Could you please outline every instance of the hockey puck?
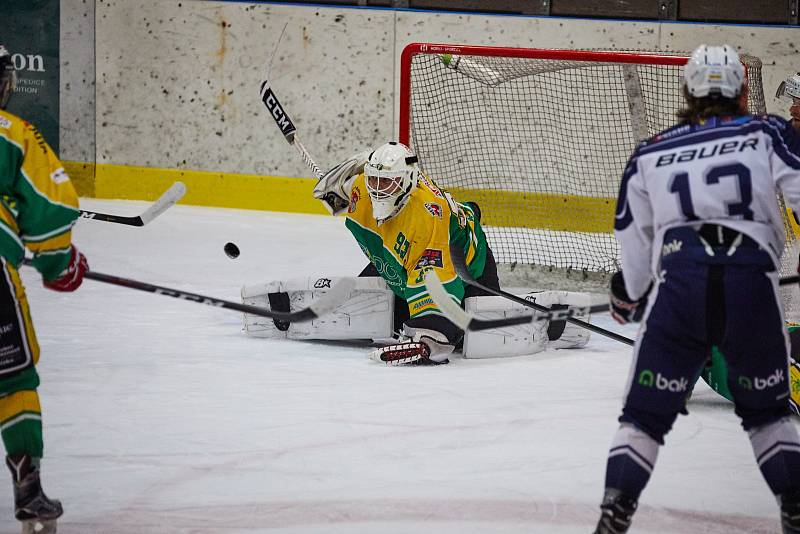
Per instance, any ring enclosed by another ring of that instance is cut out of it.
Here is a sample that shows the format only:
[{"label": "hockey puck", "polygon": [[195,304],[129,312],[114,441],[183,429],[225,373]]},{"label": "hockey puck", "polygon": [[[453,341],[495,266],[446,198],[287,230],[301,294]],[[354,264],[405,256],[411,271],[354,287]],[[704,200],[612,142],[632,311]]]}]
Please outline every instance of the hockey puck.
[{"label": "hockey puck", "polygon": [[224,247],[224,251],[228,257],[232,259],[236,259],[240,255],[240,251],[237,245],[231,242],[227,242]]}]

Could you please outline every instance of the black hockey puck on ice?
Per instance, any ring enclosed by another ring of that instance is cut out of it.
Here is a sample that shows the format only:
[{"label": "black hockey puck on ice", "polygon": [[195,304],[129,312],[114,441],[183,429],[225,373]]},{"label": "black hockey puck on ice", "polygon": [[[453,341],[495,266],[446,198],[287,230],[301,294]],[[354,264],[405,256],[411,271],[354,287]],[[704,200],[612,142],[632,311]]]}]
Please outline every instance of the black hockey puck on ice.
[{"label": "black hockey puck on ice", "polygon": [[229,258],[234,259],[240,255],[240,251],[238,246],[231,242],[227,242],[224,247],[224,251]]}]

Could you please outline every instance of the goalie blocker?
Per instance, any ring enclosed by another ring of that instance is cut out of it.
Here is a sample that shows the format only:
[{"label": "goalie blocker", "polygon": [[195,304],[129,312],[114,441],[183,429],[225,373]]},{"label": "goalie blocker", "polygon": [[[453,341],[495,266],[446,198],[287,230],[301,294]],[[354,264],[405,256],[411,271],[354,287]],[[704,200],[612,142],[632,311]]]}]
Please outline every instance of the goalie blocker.
[{"label": "goalie blocker", "polygon": [[[306,323],[289,323],[244,313],[244,329],[247,334],[257,337],[313,340],[387,340],[403,329],[401,324],[395,324],[395,296],[381,278],[369,277],[351,277],[355,285],[348,298],[329,314]],[[588,343],[590,332],[563,321],[535,321],[525,324],[505,327],[493,330],[466,331],[463,341],[463,357],[473,359],[529,355],[550,348],[580,348]],[[343,278],[302,278],[244,286],[241,291],[243,303],[277,311],[294,311],[308,306]],[[489,296],[477,296],[464,299],[466,310],[485,318],[501,318],[530,314],[530,309],[501,297]],[[541,291],[519,294],[520,297],[552,309],[565,309],[569,307],[589,307],[591,298],[588,294],[563,291]],[[589,314],[574,316],[588,321]]]}]

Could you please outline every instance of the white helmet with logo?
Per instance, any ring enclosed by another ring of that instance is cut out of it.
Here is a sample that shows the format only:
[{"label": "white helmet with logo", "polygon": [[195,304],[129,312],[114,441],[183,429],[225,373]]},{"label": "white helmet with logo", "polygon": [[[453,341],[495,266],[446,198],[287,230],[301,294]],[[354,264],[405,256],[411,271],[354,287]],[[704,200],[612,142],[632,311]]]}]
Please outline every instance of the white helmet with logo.
[{"label": "white helmet with logo", "polygon": [[12,94],[16,87],[16,74],[11,55],[4,46],[0,43],[0,109],[5,109]]},{"label": "white helmet with logo", "polygon": [[419,172],[417,156],[405,145],[395,142],[389,142],[379,147],[371,153],[364,167],[367,188],[372,204],[373,216],[379,224],[384,222],[397,214],[406,204],[410,195],[417,183]]},{"label": "white helmet with logo", "polygon": [[796,73],[781,83],[776,93],[776,97],[785,99],[793,102],[794,99],[800,98],[800,73]]},{"label": "white helmet with logo", "polygon": [[700,45],[693,52],[684,69],[684,80],[686,88],[692,97],[701,98],[716,94],[726,98],[734,98],[740,95],[742,90],[746,83],[745,71],[737,52],[729,45],[716,46]]}]

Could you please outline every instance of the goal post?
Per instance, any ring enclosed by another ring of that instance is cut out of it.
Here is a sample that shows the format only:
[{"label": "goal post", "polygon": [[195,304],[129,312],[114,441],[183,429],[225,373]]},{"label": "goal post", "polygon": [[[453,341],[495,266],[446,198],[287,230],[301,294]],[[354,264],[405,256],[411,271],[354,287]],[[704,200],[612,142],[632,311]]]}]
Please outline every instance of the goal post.
[{"label": "goal post", "polygon": [[[619,268],[619,251],[613,232],[614,213],[621,175],[636,143],[676,124],[676,111],[683,107],[682,76],[689,54],[658,52],[534,49],[413,43],[405,47],[401,55],[399,138],[417,152],[422,169],[461,201],[474,200],[481,205],[487,234],[499,263],[533,265],[545,270],[571,272],[585,278],[595,272],[603,277]],[[749,80],[749,111],[755,114],[766,113],[759,58],[741,55]],[[787,216],[787,236],[795,238]]]}]

